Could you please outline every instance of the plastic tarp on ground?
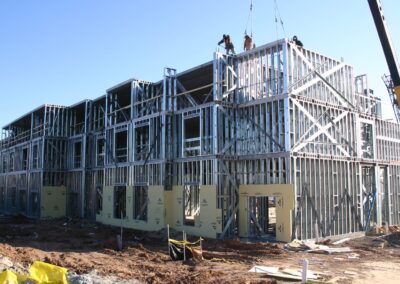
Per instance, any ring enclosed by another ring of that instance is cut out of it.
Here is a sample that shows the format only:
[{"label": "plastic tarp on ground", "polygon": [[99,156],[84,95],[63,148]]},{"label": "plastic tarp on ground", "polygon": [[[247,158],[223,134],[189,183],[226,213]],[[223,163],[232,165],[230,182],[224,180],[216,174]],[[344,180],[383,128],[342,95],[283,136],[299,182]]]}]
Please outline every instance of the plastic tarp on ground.
[{"label": "plastic tarp on ground", "polygon": [[0,273],[0,284],[24,284],[28,280],[33,281],[29,283],[44,284],[68,284],[66,275],[67,269],[62,267],[38,261],[36,261],[30,266],[29,271],[30,275],[23,275],[15,273],[9,270],[6,270]]},{"label": "plastic tarp on ground", "polygon": [[68,284],[67,277],[66,278],[67,269],[65,268],[46,263],[38,261],[37,261],[33,263],[33,264],[29,269],[30,276],[41,284]]},{"label": "plastic tarp on ground", "polygon": [[8,270],[6,270],[1,273],[0,274],[0,284],[16,284],[25,283],[26,281],[29,277],[25,275],[14,273],[15,272]]}]

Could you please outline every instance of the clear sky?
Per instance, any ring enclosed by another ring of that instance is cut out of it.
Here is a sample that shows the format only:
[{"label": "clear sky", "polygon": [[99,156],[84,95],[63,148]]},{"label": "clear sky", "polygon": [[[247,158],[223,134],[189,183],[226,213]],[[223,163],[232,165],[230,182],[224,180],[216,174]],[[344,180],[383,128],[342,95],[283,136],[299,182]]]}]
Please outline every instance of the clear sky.
[{"label": "clear sky", "polygon": [[[211,60],[218,42],[224,33],[230,34],[237,50],[240,50],[248,16],[250,0],[74,0],[57,1],[51,0],[0,0],[0,127],[45,103],[69,105],[87,98],[92,99],[104,94],[106,89],[132,77],[150,81],[162,80],[163,67],[174,67],[179,72]],[[253,33],[255,44],[261,45],[283,37],[297,35],[306,47],[337,59],[343,57],[345,62],[355,67],[356,74],[368,74],[370,87],[388,104],[388,95],[380,77],[388,70],[368,6],[367,0],[276,0],[285,30],[275,24],[275,0],[253,0]],[[393,41],[400,54],[400,21],[398,17],[400,0],[382,0]],[[387,105],[384,112],[385,117],[392,117],[391,106]]]}]

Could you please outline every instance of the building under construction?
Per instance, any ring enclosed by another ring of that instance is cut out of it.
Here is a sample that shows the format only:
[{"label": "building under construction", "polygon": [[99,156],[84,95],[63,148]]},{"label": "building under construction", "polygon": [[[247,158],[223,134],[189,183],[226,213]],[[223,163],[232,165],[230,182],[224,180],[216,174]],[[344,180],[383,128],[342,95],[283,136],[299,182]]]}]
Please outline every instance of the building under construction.
[{"label": "building under construction", "polygon": [[366,76],[355,76],[352,66],[299,46],[284,38],[233,56],[216,52],[212,61],[180,73],[165,67],[163,77],[157,82],[130,79],[108,89],[105,95],[93,100],[86,100],[71,106],[43,105],[3,127],[0,149],[0,214],[22,214],[36,218],[69,216],[93,219],[101,223],[143,230],[158,230],[168,226],[191,234],[215,238],[274,236],[283,241],[347,234],[366,230],[372,224],[400,224],[400,124],[382,120],[379,101],[368,88]]}]

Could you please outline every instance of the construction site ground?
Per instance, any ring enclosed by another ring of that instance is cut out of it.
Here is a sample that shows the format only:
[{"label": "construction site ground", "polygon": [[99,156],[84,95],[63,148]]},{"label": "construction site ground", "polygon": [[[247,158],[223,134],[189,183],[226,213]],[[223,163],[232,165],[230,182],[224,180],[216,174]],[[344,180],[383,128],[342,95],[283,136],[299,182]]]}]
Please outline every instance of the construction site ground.
[{"label": "construction site ground", "polygon": [[[249,243],[237,240],[211,240],[207,239],[203,241],[203,260],[172,261],[168,255],[166,230],[150,233],[123,229],[123,251],[117,251],[116,235],[120,233],[120,229],[80,220],[65,219],[38,221],[22,218],[0,219],[0,267],[8,268],[20,273],[26,273],[28,268],[34,261],[41,260],[63,267],[79,275],[97,275],[99,283],[269,283],[287,283],[289,280],[274,278],[263,274],[247,272],[254,266],[259,265],[286,268],[301,268],[302,259],[309,259],[309,269],[319,274],[322,278],[314,282],[331,283],[399,283],[400,267],[400,233],[397,232],[380,236],[367,236],[347,241],[335,247],[345,246],[351,248],[352,252],[331,254],[286,251],[282,243],[253,242]],[[181,239],[181,233],[172,232],[175,238]]]}]

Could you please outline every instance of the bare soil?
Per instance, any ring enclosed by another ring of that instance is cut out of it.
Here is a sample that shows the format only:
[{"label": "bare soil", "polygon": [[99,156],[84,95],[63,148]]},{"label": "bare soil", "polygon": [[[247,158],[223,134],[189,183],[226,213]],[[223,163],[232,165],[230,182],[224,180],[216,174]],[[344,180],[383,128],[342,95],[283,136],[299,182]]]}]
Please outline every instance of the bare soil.
[{"label": "bare soil", "polygon": [[[0,257],[7,257],[13,262],[21,264],[26,270],[34,261],[39,260],[65,267],[78,274],[85,274],[95,270],[100,274],[106,276],[114,276],[122,280],[136,280],[147,283],[286,283],[285,280],[272,278],[262,274],[247,272],[255,265],[271,266],[285,268],[300,268],[302,259],[309,259],[309,269],[321,275],[320,283],[395,283],[400,273],[400,233],[392,233],[383,237],[365,237],[351,240],[340,245],[352,247],[352,253],[320,254],[286,251],[281,243],[247,243],[236,240],[203,240],[203,261],[170,261],[167,249],[167,237],[165,231],[154,233],[148,233],[125,229],[123,233],[123,251],[117,251],[116,236],[120,233],[120,229],[84,221],[62,219],[58,220],[37,221],[20,218],[0,222]],[[180,240],[180,234],[176,236]]]}]

